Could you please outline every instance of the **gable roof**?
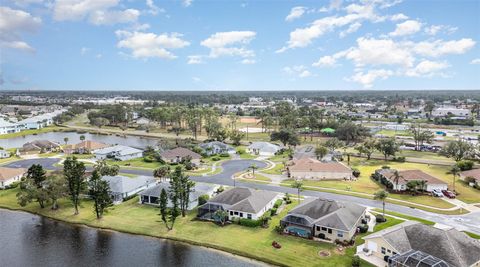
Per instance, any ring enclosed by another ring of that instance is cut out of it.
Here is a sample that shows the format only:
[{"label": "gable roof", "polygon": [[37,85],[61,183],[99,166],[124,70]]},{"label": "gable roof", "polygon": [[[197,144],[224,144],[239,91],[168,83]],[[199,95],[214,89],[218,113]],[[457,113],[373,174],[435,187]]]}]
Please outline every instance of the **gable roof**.
[{"label": "gable roof", "polygon": [[189,156],[191,156],[192,159],[200,159],[201,157],[199,154],[192,151],[188,149],[182,147],[178,147],[173,149],[165,151],[160,154],[161,157],[167,159],[173,159],[178,158],[176,157],[183,158]]},{"label": "gable roof", "polygon": [[11,179],[16,176],[25,174],[27,171],[27,169],[23,168],[16,168],[0,167],[0,181],[6,181]]},{"label": "gable roof", "polygon": [[199,147],[203,149],[212,148],[217,148],[225,150],[234,150],[232,149],[234,148],[229,145],[219,141],[210,141],[212,142],[203,143],[199,144]]},{"label": "gable roof", "polygon": [[240,211],[244,212],[253,213],[258,213],[269,203],[276,197],[278,196],[278,193],[270,191],[249,189],[251,188],[234,187],[234,188],[223,192],[208,201],[212,203],[223,204],[230,210]]},{"label": "gable roof", "polygon": [[366,209],[365,207],[355,204],[347,202],[340,202],[332,200],[320,198],[312,198],[306,200],[295,208],[290,211],[284,219],[288,222],[288,216],[302,217],[308,222],[307,226],[311,226],[314,224],[346,231],[350,231],[356,224]]},{"label": "gable roof", "polygon": [[[399,180],[399,184],[405,184],[409,182],[410,181],[425,181],[429,184],[447,184],[447,183],[435,177],[420,170],[404,170],[402,171],[398,171],[401,177],[403,177]],[[376,171],[390,180],[393,180],[393,178],[395,170],[393,169],[381,169]]]},{"label": "gable roof", "polygon": [[255,149],[266,152],[270,152],[274,153],[280,150],[280,146],[267,142],[253,142],[249,147],[248,145],[248,149]]},{"label": "gable roof", "polygon": [[153,177],[145,176],[140,176],[133,178],[128,177],[119,175],[115,176],[103,176],[102,179],[108,182],[110,187],[111,192],[116,193],[124,193],[131,192],[143,186],[148,185],[155,182],[155,180]]},{"label": "gable roof", "polygon": [[477,182],[480,182],[480,169],[474,169],[470,170],[461,172],[461,176],[464,177],[470,177],[474,178]]},{"label": "gable roof", "polygon": [[33,140],[35,141],[28,142],[23,145],[21,150],[26,151],[41,150],[42,148],[44,149],[48,149],[60,147],[60,145],[54,142],[52,142],[48,140]]},{"label": "gable roof", "polygon": [[350,168],[339,162],[334,161],[324,162],[311,158],[302,158],[295,160],[291,161],[294,165],[288,167],[290,171],[315,172],[332,172],[351,173],[352,171]]},{"label": "gable roof", "polygon": [[92,151],[95,154],[104,154],[117,153],[121,156],[123,155],[127,155],[140,153],[143,151],[138,149],[127,146],[119,145],[114,145],[116,146],[107,147],[99,149]]},{"label": "gable roof", "polygon": [[454,229],[441,229],[415,222],[407,221],[396,226],[388,228],[363,238],[366,239],[381,237],[386,241],[396,250],[401,254],[405,253],[411,250],[421,251],[443,260],[452,266],[470,266],[479,261],[480,261],[480,241],[472,238],[465,234]]},{"label": "gable roof", "polygon": [[86,149],[91,151],[94,150],[105,148],[111,146],[103,143],[90,140],[86,140],[79,143],[72,145],[68,145],[63,148],[66,149]]},{"label": "gable roof", "polygon": [[[196,182],[194,187],[194,191],[190,193],[190,201],[196,200],[199,196],[207,194],[208,195],[212,195],[216,187],[216,186],[211,184],[201,183]],[[160,196],[162,189],[164,189],[168,191],[170,184],[166,182],[161,182],[152,187],[150,187],[142,192],[141,191],[140,195],[158,197]]]}]

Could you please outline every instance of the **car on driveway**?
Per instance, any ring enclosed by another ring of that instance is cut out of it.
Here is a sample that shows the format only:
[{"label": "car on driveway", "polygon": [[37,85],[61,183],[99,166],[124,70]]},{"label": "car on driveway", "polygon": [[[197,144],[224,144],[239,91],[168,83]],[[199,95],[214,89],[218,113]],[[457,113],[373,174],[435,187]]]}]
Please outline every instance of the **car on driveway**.
[{"label": "car on driveway", "polygon": [[440,189],[435,189],[432,191],[432,195],[435,197],[443,197],[444,195]]},{"label": "car on driveway", "polygon": [[442,190],[443,195],[444,195],[449,198],[451,199],[455,198],[455,194],[453,192],[446,190]]}]

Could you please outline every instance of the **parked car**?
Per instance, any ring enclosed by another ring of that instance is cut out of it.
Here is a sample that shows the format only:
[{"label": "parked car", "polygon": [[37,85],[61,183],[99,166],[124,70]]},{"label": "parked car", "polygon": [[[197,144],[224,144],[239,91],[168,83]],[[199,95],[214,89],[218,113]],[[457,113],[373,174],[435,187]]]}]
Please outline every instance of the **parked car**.
[{"label": "parked car", "polygon": [[453,192],[446,190],[442,190],[443,195],[444,195],[449,198],[451,199],[455,198],[455,194]]},{"label": "parked car", "polygon": [[444,196],[443,192],[439,189],[435,189],[432,191],[432,195],[435,197],[442,197]]}]

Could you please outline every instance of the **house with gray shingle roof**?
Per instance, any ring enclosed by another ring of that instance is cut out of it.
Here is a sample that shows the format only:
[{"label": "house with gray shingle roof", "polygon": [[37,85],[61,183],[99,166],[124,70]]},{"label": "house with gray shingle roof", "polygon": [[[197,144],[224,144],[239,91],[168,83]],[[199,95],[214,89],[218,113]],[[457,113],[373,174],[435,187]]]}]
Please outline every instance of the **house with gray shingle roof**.
[{"label": "house with gray shingle roof", "polygon": [[94,150],[92,152],[95,156],[96,159],[109,159],[124,160],[128,160],[142,157],[143,155],[143,151],[132,147],[121,145],[116,145],[114,146],[106,147]]},{"label": "house with gray shingle roof", "polygon": [[442,229],[412,221],[405,222],[383,230],[364,237],[365,243],[361,245],[357,251],[363,251],[368,250],[370,257],[374,257],[391,262],[390,266],[436,266],[467,267],[480,265],[480,240],[474,239],[464,233],[452,228]]},{"label": "house with gray shingle roof", "polygon": [[213,220],[215,211],[221,210],[227,211],[229,220],[232,220],[238,218],[243,218],[257,220],[267,211],[272,208],[276,200],[280,198],[280,194],[271,191],[259,190],[248,188],[237,187],[223,192],[211,199],[205,204],[199,207],[197,217],[207,220]]},{"label": "house with gray shingle roof", "polygon": [[120,175],[114,176],[103,176],[101,180],[107,181],[110,187],[110,194],[114,203],[120,203],[126,198],[133,195],[138,193],[150,187],[155,185],[155,179],[152,177],[146,176],[128,177]]},{"label": "house with gray shingle roof", "polygon": [[280,221],[280,225],[284,228],[284,232],[290,234],[307,238],[311,238],[328,241],[332,242],[336,240],[351,240],[355,234],[358,226],[362,223],[362,219],[365,219],[366,208],[356,204],[345,202],[340,202],[332,200],[320,198],[312,198],[306,200],[302,203],[293,209]]},{"label": "house with gray shingle roof", "polygon": [[216,141],[212,141],[205,143],[199,144],[199,146],[202,150],[202,152],[209,156],[217,154],[234,154],[237,152],[236,151],[233,147],[222,142]]},{"label": "house with gray shingle roof", "polygon": [[267,142],[253,142],[251,145],[246,148],[247,153],[263,156],[272,156],[276,154],[281,148],[280,146]]}]

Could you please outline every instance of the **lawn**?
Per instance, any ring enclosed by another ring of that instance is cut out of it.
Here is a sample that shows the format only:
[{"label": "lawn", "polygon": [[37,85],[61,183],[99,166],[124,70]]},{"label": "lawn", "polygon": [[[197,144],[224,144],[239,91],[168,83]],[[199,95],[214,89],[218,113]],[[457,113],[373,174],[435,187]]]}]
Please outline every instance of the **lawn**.
[{"label": "lawn", "polygon": [[245,152],[246,153],[243,153],[239,155],[241,159],[254,159],[258,157],[257,155],[253,155]]},{"label": "lawn", "polygon": [[67,128],[56,126],[49,126],[44,128],[38,129],[34,129],[21,131],[16,133],[12,133],[0,135],[0,139],[8,139],[22,136],[39,134],[42,133],[53,132],[60,131],[64,131],[68,130]]},{"label": "lawn", "polygon": [[121,161],[107,160],[107,163],[113,165],[118,165],[124,167],[132,167],[148,169],[152,169],[153,170],[163,165],[159,162],[146,162],[141,158],[137,158],[135,159]]},{"label": "lawn", "polygon": [[276,163],[274,167],[270,169],[260,170],[263,173],[278,175],[282,174],[282,172],[284,168],[284,164],[282,163]]},{"label": "lawn", "polygon": [[[385,211],[385,214],[394,216],[406,219],[407,220],[417,221],[427,225],[433,225],[436,223],[431,221],[416,217],[407,215],[401,213],[389,211]],[[372,210],[376,212],[376,213],[381,214],[383,210],[376,208]]]},{"label": "lawn", "polygon": [[[160,219],[157,208],[142,205],[137,203],[137,199],[133,199],[112,208],[102,220],[97,220],[93,214],[90,201],[84,201],[78,215],[74,216],[70,202],[64,199],[60,200],[60,208],[57,212],[46,208],[41,210],[35,202],[23,208],[16,203],[15,196],[17,189],[0,191],[0,207],[15,209],[21,209],[64,221],[132,233],[172,239],[186,242],[197,245],[202,245],[265,261],[280,266],[350,266],[352,257],[355,251],[355,247],[348,248],[345,252],[337,252],[336,247],[331,244],[302,239],[297,237],[280,235],[275,232],[274,227],[279,224],[279,221],[295,204],[288,205],[279,215],[273,217],[268,228],[250,228],[237,225],[230,225],[221,227],[209,222],[196,221],[194,212],[189,213],[187,217],[177,219],[173,230],[167,231]],[[323,258],[317,255],[320,250],[326,250],[331,252],[332,256]],[[282,245],[282,249],[275,249],[270,245],[274,240]],[[394,225],[390,219],[387,223],[379,225],[375,230],[381,230],[383,226]],[[371,266],[365,263],[361,266]]]}]

